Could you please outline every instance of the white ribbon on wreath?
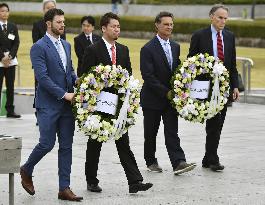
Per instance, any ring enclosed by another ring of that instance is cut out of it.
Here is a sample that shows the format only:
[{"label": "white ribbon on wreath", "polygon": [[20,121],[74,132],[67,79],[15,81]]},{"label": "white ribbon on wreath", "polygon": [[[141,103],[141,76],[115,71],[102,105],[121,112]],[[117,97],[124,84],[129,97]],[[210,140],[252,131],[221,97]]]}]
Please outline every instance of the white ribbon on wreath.
[{"label": "white ribbon on wreath", "polygon": [[117,119],[114,125],[115,132],[110,136],[111,139],[116,136],[121,136],[125,127],[127,120],[127,113],[128,109],[130,106],[129,101],[130,93],[130,89],[127,89],[124,101],[121,108]]},{"label": "white ribbon on wreath", "polygon": [[219,112],[221,103],[220,89],[219,82],[219,74],[220,76],[223,72],[224,68],[225,67],[221,64],[216,63],[213,68],[214,78],[214,83],[212,91],[211,99],[209,103],[208,113],[207,117],[208,119],[214,116]]}]

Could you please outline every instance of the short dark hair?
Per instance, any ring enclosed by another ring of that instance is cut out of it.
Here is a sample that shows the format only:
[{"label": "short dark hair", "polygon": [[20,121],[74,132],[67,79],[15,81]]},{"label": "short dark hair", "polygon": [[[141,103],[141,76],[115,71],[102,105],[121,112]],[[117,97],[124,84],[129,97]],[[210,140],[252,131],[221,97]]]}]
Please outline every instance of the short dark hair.
[{"label": "short dark hair", "polygon": [[9,8],[8,4],[4,3],[0,3],[0,8],[5,7],[8,9],[9,12]]},{"label": "short dark hair", "polygon": [[174,17],[172,13],[164,11],[161,12],[157,15],[155,19],[155,23],[161,23],[161,18],[164,17],[171,17],[173,20]]},{"label": "short dark hair", "polygon": [[49,10],[45,13],[44,17],[44,21],[46,22],[49,21],[53,21],[54,17],[57,15],[62,16],[60,15],[64,15],[64,12],[60,9],[54,8]]},{"label": "short dark hair", "polygon": [[120,21],[120,18],[118,17],[119,16],[111,12],[109,12],[105,14],[101,17],[100,22],[100,28],[104,27],[103,26],[107,27],[107,26],[110,22],[111,19],[115,19],[119,21]]},{"label": "short dark hair", "polygon": [[215,4],[211,9],[209,13],[209,16],[214,14],[217,10],[221,8],[227,11],[228,12],[229,11],[228,7],[227,7],[222,4]]},{"label": "short dark hair", "polygon": [[93,26],[95,26],[95,19],[91,16],[83,16],[81,19],[81,26],[85,20],[86,21]]}]

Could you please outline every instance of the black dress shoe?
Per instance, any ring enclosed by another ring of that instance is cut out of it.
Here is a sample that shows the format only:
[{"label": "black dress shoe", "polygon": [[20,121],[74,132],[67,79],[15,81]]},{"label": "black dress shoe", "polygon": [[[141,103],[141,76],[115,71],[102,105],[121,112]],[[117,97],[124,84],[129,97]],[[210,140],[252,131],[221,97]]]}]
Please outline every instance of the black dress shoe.
[{"label": "black dress shoe", "polygon": [[101,192],[102,190],[103,189],[99,186],[97,185],[99,184],[87,184],[87,190],[91,191],[92,192]]},{"label": "black dress shoe", "polygon": [[19,118],[22,116],[14,112],[8,112],[6,116],[8,118]]},{"label": "black dress shoe", "polygon": [[205,168],[209,168],[213,171],[221,171],[225,168],[224,167],[222,164],[218,163],[216,164],[202,164],[202,167]]},{"label": "black dress shoe", "polygon": [[152,183],[147,183],[137,182],[139,183],[129,185],[129,193],[137,193],[139,191],[145,191],[151,188],[153,185]]}]

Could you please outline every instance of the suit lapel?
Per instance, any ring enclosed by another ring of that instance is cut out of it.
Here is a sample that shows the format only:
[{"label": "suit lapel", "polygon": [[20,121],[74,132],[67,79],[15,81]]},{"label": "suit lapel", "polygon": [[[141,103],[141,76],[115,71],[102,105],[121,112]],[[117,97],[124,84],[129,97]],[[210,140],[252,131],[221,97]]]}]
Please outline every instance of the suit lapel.
[{"label": "suit lapel", "polygon": [[214,56],[213,47],[213,43],[212,36],[211,27],[208,27],[206,30],[205,40],[204,43],[207,48],[206,50],[207,50],[209,55]]},{"label": "suit lapel", "polygon": [[122,65],[121,58],[122,52],[121,51],[121,47],[116,43],[115,42],[116,50],[116,65]]},{"label": "suit lapel", "polygon": [[177,60],[177,55],[176,50],[178,50],[174,48],[174,44],[171,43],[171,40],[170,42],[172,57],[172,71],[176,70],[175,69],[175,65],[177,65],[176,58]]},{"label": "suit lapel", "polygon": [[223,40],[224,52],[224,63],[227,58],[228,52],[229,54],[228,48],[227,44],[228,46],[228,41],[227,32],[226,34],[225,30],[222,31],[223,36]]},{"label": "suit lapel", "polygon": [[97,37],[93,34],[92,35],[93,44],[97,41]]},{"label": "suit lapel", "polygon": [[108,51],[105,43],[102,38],[100,41],[100,47],[102,58],[102,60],[105,62],[101,62],[105,65],[112,65],[112,62]]},{"label": "suit lapel", "polygon": [[61,42],[64,48],[66,55],[67,62],[66,67],[66,72],[70,71],[69,70],[68,68],[70,64],[69,60],[70,62],[70,52],[68,48],[67,50],[67,46],[64,40],[61,40]]},{"label": "suit lapel", "polygon": [[54,56],[56,56],[57,60],[60,65],[61,68],[65,73],[64,69],[64,65],[63,67],[62,61],[57,50],[53,44],[52,42],[46,34],[44,37],[44,38],[47,44],[47,45],[52,53],[53,53]]},{"label": "suit lapel", "polygon": [[[162,58],[167,67],[169,71],[171,71],[170,66],[166,57],[166,55],[161,44],[160,43],[157,37],[155,37],[154,40],[155,47],[158,52],[161,57],[162,55]],[[172,51],[172,48],[171,49]],[[173,56],[173,53],[172,54]]]}]

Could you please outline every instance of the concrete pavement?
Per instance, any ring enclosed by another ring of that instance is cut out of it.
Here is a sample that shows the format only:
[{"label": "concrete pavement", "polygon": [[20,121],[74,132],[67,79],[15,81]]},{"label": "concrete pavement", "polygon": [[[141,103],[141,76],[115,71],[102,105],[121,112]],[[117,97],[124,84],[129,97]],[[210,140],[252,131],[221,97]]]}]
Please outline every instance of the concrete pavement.
[{"label": "concrete pavement", "polygon": [[[84,170],[86,143],[86,138],[81,132],[76,132],[73,147],[73,162],[71,180],[71,187],[74,192],[85,197],[82,203],[74,203],[57,200],[58,181],[57,170],[57,155],[58,145],[36,166],[33,178],[36,190],[35,196],[28,195],[21,186],[19,175],[15,173],[15,204],[36,205],[92,204],[99,205],[118,205],[122,204],[133,205],[185,204],[194,205],[230,204],[237,205],[265,205],[265,160],[264,155],[265,135],[265,105],[257,105],[238,103],[234,103],[233,108],[229,107],[220,143],[219,156],[226,168],[223,172],[215,173],[201,167],[201,162],[204,152],[205,134],[204,125],[188,123],[180,118],[179,123],[179,131],[182,147],[185,151],[187,160],[191,162],[196,162],[198,166],[191,172],[178,176],[174,176],[164,144],[163,129],[162,124],[158,133],[157,146],[157,155],[160,165],[164,168],[164,173],[150,173],[146,171],[145,163],[143,157],[143,138],[142,113],[139,114],[136,125],[130,129],[130,143],[141,172],[146,182],[151,182],[155,185],[149,191],[131,195],[128,192],[127,180],[120,164],[114,142],[105,143],[102,148],[98,176],[100,180],[100,185],[103,189],[103,193],[93,193],[86,191],[86,186]],[[22,137],[23,141],[22,158],[23,164],[38,140],[38,129],[35,125],[35,120],[33,114],[28,114],[19,119],[8,119],[0,116],[0,133]],[[0,175],[0,205],[8,205],[8,175]]]}]

